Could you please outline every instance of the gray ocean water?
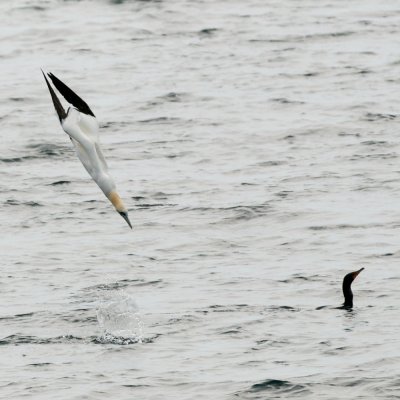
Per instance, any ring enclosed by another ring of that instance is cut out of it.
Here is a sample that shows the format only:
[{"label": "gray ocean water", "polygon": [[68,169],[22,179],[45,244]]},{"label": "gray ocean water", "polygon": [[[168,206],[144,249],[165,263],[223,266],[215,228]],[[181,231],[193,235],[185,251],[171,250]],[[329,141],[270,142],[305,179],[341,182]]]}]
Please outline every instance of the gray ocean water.
[{"label": "gray ocean water", "polygon": [[[0,399],[179,399],[400,399],[399,283],[400,235],[400,138],[399,134],[400,44],[400,3],[396,1],[336,0],[106,1],[20,0],[0,3],[0,222],[1,226],[0,325]],[[82,167],[56,117],[40,68],[53,72],[86,100],[100,121],[103,148],[120,193],[128,207],[134,228],[131,232]],[[325,305],[335,307],[342,303],[341,282],[345,273],[365,267],[353,285],[355,308],[351,311],[317,307]]]}]

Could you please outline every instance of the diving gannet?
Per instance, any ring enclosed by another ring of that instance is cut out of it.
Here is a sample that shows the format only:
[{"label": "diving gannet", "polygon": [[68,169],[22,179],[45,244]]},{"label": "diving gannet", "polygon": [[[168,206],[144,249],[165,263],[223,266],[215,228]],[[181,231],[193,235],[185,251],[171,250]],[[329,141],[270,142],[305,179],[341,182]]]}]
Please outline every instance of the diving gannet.
[{"label": "diving gannet", "polygon": [[73,107],[69,107],[66,112],[51,86],[44,72],[42,71],[52,98],[53,103],[63,129],[69,136],[74,146],[78,157],[89,174],[113,205],[118,213],[125,219],[131,229],[133,228],[128,217],[128,212],[122,200],[117,192],[115,183],[108,171],[108,167],[100,146],[98,133],[99,125],[94,114],[86,102],[82,99],[52,73],[47,74],[56,88],[62,95]]}]

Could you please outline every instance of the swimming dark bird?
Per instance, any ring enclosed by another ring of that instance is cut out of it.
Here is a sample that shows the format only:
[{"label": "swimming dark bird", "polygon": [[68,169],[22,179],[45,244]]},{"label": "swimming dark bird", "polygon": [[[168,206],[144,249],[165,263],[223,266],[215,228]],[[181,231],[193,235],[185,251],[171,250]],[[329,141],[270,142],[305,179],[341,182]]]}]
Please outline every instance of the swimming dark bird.
[{"label": "swimming dark bird", "polygon": [[316,310],[327,309],[325,308],[342,309],[351,310],[353,306],[353,294],[351,289],[351,285],[354,280],[364,268],[359,269],[359,270],[346,274],[343,280],[342,287],[344,298],[344,302],[342,306],[338,307],[321,306],[316,308]]},{"label": "swimming dark bird", "polygon": [[354,280],[364,268],[362,268],[357,271],[351,272],[344,276],[342,287],[344,298],[345,300],[343,304],[343,308],[350,309],[353,307],[353,294],[351,289],[351,285]]}]

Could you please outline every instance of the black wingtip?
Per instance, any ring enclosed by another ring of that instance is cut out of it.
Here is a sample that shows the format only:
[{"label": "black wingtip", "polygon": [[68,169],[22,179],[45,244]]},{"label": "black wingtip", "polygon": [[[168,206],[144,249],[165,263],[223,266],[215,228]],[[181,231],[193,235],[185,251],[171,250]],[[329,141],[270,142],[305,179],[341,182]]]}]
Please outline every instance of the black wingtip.
[{"label": "black wingtip", "polygon": [[49,71],[48,75],[57,89],[63,96],[64,98],[81,112],[88,115],[95,117],[94,113],[92,111],[86,102],[81,98],[71,89],[52,73]]},{"label": "black wingtip", "polygon": [[43,70],[41,69],[43,75],[50,93],[55,109],[59,118],[60,122],[64,119],[65,119],[67,115],[62,105],[54,91],[49,82]]}]

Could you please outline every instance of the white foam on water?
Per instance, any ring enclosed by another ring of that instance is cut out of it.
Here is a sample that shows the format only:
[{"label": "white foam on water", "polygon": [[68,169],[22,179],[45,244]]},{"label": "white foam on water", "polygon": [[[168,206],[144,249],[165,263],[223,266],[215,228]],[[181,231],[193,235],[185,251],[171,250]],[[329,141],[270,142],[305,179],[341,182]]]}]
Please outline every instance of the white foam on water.
[{"label": "white foam on water", "polygon": [[124,290],[109,293],[99,301],[98,307],[96,311],[97,315],[97,319],[102,333],[101,339],[105,342],[124,344],[138,343],[142,343],[143,337],[143,328],[137,304],[132,296]]}]

